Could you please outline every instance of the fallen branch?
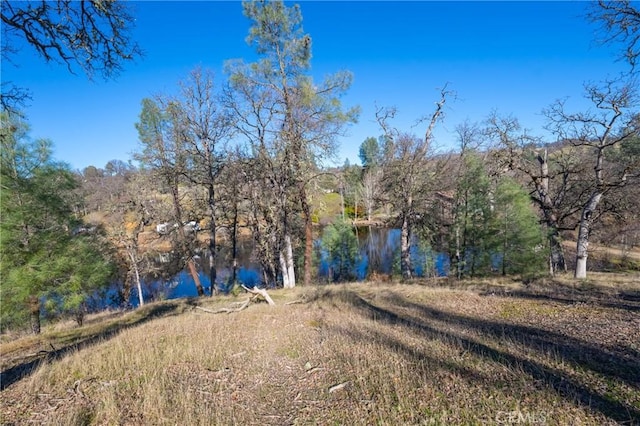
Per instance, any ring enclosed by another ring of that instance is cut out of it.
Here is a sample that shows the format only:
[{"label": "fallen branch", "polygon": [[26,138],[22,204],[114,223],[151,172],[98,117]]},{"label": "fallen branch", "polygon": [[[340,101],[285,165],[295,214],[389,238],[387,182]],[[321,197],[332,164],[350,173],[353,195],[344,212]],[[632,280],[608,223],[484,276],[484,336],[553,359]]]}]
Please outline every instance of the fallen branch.
[{"label": "fallen branch", "polygon": [[268,294],[266,290],[255,287],[251,288],[245,287],[247,286],[242,285],[242,288],[246,290],[248,292],[253,294],[257,294],[263,297],[267,302],[270,306],[275,306],[274,302]]},{"label": "fallen branch", "polygon": [[251,302],[251,298],[248,298],[247,300],[237,307],[235,308],[221,308],[216,310],[212,310],[197,306],[194,308],[208,313],[216,314],[221,313],[229,313],[238,312],[247,308]]},{"label": "fallen branch", "polygon": [[233,305],[239,305],[236,307],[222,308],[215,310],[213,310],[197,306],[194,308],[202,311],[213,314],[238,312],[243,310],[247,308],[256,298],[261,297],[271,306],[275,306],[275,304],[265,289],[253,288],[248,288],[243,285],[242,287],[248,292],[254,294],[254,297],[249,297],[246,301],[242,302],[237,302]]}]

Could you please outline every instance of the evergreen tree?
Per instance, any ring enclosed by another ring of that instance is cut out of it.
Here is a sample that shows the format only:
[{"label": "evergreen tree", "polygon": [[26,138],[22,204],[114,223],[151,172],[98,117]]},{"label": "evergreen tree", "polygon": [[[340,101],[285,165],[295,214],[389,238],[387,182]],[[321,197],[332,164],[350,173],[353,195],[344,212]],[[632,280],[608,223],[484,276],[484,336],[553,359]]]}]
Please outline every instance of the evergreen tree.
[{"label": "evergreen tree", "polygon": [[503,178],[496,188],[495,207],[493,218],[493,246],[499,260],[499,269],[502,274],[533,274],[545,270],[545,259],[543,247],[544,239],[539,220],[532,208],[529,196],[518,183],[509,178]]},{"label": "evergreen tree", "polygon": [[68,166],[51,160],[51,141],[43,140],[31,141],[28,137],[28,127],[24,122],[3,113],[1,135],[2,148],[0,152],[1,168],[0,231],[0,265],[2,276],[0,290],[2,301],[2,326],[21,325],[30,318],[33,333],[40,333],[40,316],[43,300],[57,312],[74,312],[81,323],[85,300],[98,288],[107,284],[113,270],[105,254],[100,251],[95,243],[97,236],[83,232],[79,222],[73,217],[71,200],[77,183]]},{"label": "evergreen tree", "polygon": [[336,282],[343,281],[351,281],[356,279],[356,273],[355,269],[358,253],[358,240],[351,225],[343,219],[339,218],[324,229],[322,240],[322,245],[327,254],[331,279]]},{"label": "evergreen tree", "polygon": [[463,158],[463,170],[457,186],[454,204],[454,221],[452,243],[453,262],[458,278],[465,274],[471,276],[486,273],[490,265],[490,254],[489,239],[491,215],[491,186],[484,162],[477,152],[469,150]]},{"label": "evergreen tree", "polygon": [[381,153],[380,147],[377,139],[373,137],[367,137],[360,146],[359,151],[359,157],[361,161],[363,168],[367,169],[378,165],[380,161]]}]

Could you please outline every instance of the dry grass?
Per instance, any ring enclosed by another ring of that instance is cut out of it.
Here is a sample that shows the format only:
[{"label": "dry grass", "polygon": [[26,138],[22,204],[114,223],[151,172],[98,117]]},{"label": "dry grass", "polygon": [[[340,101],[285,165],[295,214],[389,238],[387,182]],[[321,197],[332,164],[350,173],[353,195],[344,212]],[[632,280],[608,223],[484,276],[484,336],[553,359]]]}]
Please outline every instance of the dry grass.
[{"label": "dry grass", "polygon": [[[423,424],[593,424],[640,423],[640,287],[632,277],[594,278],[588,291],[568,281],[538,282],[525,286],[514,281],[468,282],[459,287],[448,281],[416,282],[410,285],[366,283],[271,292],[278,307],[259,304],[237,313],[213,315],[190,308],[196,303],[209,308],[228,306],[235,298],[165,302],[125,315],[104,318],[81,329],[50,330],[40,343],[10,342],[15,350],[2,352],[4,389],[0,394],[3,424],[91,424],[158,425],[239,424],[243,425],[338,424],[378,425]],[[67,349],[19,371],[18,353],[29,354],[45,342]],[[9,366],[20,375],[8,377]],[[303,298],[305,303],[285,304]]]}]

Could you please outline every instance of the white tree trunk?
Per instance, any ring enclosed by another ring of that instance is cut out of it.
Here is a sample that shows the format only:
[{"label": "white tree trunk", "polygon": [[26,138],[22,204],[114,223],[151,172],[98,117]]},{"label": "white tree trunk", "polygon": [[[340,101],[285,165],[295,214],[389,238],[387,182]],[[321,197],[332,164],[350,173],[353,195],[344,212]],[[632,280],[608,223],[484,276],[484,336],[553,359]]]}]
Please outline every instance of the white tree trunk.
[{"label": "white tree trunk", "polygon": [[593,219],[593,214],[601,199],[603,194],[599,192],[593,194],[583,210],[580,222],[577,242],[576,255],[576,261],[575,278],[580,279],[585,279],[587,276],[587,261],[588,255],[589,235],[590,229]]},{"label": "white tree trunk", "polygon": [[144,300],[142,291],[141,282],[137,265],[134,268],[135,272],[137,288],[138,289],[139,301],[139,306],[143,306],[144,304]]},{"label": "white tree trunk", "polygon": [[401,270],[403,279],[411,279],[412,275],[411,273],[410,250],[410,228],[409,219],[407,215],[403,215],[403,219],[401,231]]},{"label": "white tree trunk", "polygon": [[288,280],[289,286],[285,288],[294,288],[296,285],[296,280],[294,266],[294,262],[291,238],[288,234],[285,237],[285,242],[286,258],[285,256],[287,270]]},{"label": "white tree trunk", "polygon": [[282,270],[283,284],[283,288],[294,288],[296,285],[296,280],[295,275],[293,253],[291,239],[290,235],[286,235],[284,240],[285,246],[281,252],[279,257],[281,272]]},{"label": "white tree trunk", "polygon": [[[134,271],[139,300],[139,305],[140,307],[144,305],[144,301],[143,297],[140,277],[139,273],[139,269],[137,264],[137,260],[134,252],[130,249],[128,252]],[[127,300],[126,303],[130,303]]]},{"label": "white tree trunk", "polygon": [[288,273],[287,263],[285,259],[284,251],[281,251],[279,257],[281,273],[282,273],[283,287],[285,288],[290,288]]}]

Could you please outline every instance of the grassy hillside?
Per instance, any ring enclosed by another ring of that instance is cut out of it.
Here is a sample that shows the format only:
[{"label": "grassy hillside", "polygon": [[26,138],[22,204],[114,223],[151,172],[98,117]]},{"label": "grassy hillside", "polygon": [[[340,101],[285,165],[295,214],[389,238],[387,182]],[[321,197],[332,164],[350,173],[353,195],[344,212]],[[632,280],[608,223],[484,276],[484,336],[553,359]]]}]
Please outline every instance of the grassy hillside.
[{"label": "grassy hillside", "polygon": [[525,286],[517,282],[479,282],[417,281],[411,284],[371,283],[326,286],[270,292],[277,305],[253,304],[241,312],[214,315],[194,307],[223,308],[247,297],[169,301],[126,313],[101,314],[81,329],[62,323],[38,337],[27,336],[3,341],[0,357],[3,373],[0,397],[2,424],[177,424],[186,425],[209,424],[276,425],[301,424],[506,424],[605,424],[640,423],[640,276],[596,274],[588,282],[577,285],[568,280],[542,281]]}]

